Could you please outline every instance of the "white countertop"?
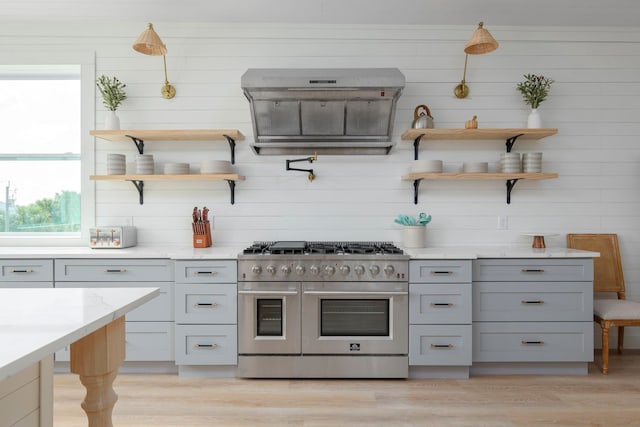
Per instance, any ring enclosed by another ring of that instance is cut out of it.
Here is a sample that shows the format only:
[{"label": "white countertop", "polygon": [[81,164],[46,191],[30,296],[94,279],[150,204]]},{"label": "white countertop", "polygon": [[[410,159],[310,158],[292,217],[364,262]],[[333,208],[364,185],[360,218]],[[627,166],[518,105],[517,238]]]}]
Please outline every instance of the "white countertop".
[{"label": "white countertop", "polygon": [[159,295],[159,288],[67,288],[11,289],[0,289],[0,382],[36,363],[56,351],[91,333]]},{"label": "white countertop", "polygon": [[491,258],[586,258],[599,257],[599,253],[561,247],[549,247],[540,249],[527,246],[452,246],[450,247],[416,248],[403,248],[406,254],[410,255],[411,259],[468,259]]}]

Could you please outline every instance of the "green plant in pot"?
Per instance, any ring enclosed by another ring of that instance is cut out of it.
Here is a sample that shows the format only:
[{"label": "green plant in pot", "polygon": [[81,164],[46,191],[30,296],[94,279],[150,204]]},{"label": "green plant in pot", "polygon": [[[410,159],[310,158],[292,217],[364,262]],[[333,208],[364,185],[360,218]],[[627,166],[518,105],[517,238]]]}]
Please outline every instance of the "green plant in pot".
[{"label": "green plant in pot", "polygon": [[525,103],[531,107],[531,111],[528,117],[527,128],[540,128],[542,127],[540,115],[537,110],[542,102],[547,98],[551,85],[555,81],[542,75],[528,74],[524,74],[525,81],[517,83],[517,90],[521,93]]},{"label": "green plant in pot", "polygon": [[103,98],[103,105],[106,107],[108,111],[105,122],[105,128],[109,130],[118,130],[120,127],[119,119],[115,112],[118,108],[127,97],[125,90],[126,85],[117,79],[115,76],[110,78],[102,74],[96,81],[96,84]]}]

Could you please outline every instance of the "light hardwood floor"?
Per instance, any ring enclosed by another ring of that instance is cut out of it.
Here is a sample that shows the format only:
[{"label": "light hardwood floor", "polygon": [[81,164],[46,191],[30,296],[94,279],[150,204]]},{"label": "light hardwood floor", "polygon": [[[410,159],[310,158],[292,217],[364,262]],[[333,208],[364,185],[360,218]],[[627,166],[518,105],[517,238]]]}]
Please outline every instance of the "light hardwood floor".
[{"label": "light hardwood floor", "polygon": [[[119,375],[114,385],[119,398],[113,413],[114,427],[259,426],[484,426],[640,426],[640,351],[634,350],[621,355],[611,354],[609,375],[602,375],[593,363],[588,376],[484,376],[461,380],[271,380],[181,378],[175,375]],[[85,395],[76,375],[59,374],[55,376],[54,427],[87,426],[86,419],[79,403]]]}]

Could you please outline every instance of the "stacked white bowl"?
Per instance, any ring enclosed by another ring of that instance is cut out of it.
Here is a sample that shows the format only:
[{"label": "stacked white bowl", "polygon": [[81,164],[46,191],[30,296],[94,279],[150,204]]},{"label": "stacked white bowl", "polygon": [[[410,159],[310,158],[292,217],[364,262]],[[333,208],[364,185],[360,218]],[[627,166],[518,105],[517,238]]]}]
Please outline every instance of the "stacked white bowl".
[{"label": "stacked white bowl", "polygon": [[124,154],[109,153],[107,156],[107,175],[124,175],[126,172],[126,159]]},{"label": "stacked white bowl", "polygon": [[166,163],[164,166],[164,173],[167,174],[178,175],[189,174],[190,172],[189,164],[187,163]]},{"label": "stacked white bowl", "polygon": [[136,174],[154,174],[154,160],[153,155],[147,154],[141,154],[136,157]]},{"label": "stacked white bowl", "polygon": [[230,161],[218,160],[203,160],[201,163],[200,170],[201,174],[227,174],[233,172],[232,165]]},{"label": "stacked white bowl", "polygon": [[488,171],[488,162],[464,162],[463,165],[463,172],[466,173],[487,173]]},{"label": "stacked white bowl", "polygon": [[523,171],[526,173],[540,173],[542,170],[542,152],[531,152],[529,153],[524,153],[522,162],[523,166]]},{"label": "stacked white bowl", "polygon": [[500,171],[503,173],[518,173],[522,172],[521,157],[520,153],[502,153],[500,156]]},{"label": "stacked white bowl", "polygon": [[441,173],[443,169],[443,160],[434,160],[422,159],[420,160],[415,160],[410,167],[410,173]]}]

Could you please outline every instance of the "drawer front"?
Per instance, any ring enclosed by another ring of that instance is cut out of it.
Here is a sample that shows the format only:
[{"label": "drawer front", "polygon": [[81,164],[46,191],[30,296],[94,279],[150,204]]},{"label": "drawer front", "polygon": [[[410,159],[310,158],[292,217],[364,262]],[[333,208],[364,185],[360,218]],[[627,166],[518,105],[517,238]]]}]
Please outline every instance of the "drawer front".
[{"label": "drawer front", "polygon": [[481,259],[473,261],[473,281],[531,281],[535,282],[546,281],[593,281],[593,260],[580,258],[572,259]]},{"label": "drawer front", "polygon": [[172,281],[174,272],[173,261],[162,259],[56,259],[55,263],[55,282],[66,281],[97,281],[126,282],[134,281],[141,282]]},{"label": "drawer front", "polygon": [[473,284],[473,321],[591,321],[593,314],[593,290],[591,282],[544,282],[540,283],[524,282],[481,282]]},{"label": "drawer front", "polygon": [[473,323],[473,362],[588,362],[593,360],[593,322],[544,322],[494,323]]},{"label": "drawer front", "polygon": [[175,325],[175,352],[176,364],[181,365],[237,365],[237,327],[234,325]]},{"label": "drawer front", "polygon": [[237,324],[237,285],[226,283],[224,284],[175,284],[175,319],[177,323],[194,324]]},{"label": "drawer front", "polygon": [[0,289],[5,288],[53,288],[53,281],[47,282],[0,282]]},{"label": "drawer front", "polygon": [[471,282],[472,278],[472,264],[471,260],[410,260],[409,281],[412,283],[464,283]]},{"label": "drawer front", "polygon": [[[125,361],[174,361],[174,356],[175,341],[174,336],[174,326],[173,322],[126,322],[125,326],[126,332],[126,357]],[[65,348],[55,353],[55,360],[65,362],[70,360],[70,347],[66,346]]]},{"label": "drawer front", "polygon": [[472,316],[472,295],[471,284],[417,284],[411,283],[409,286],[409,312],[410,324],[470,324]]},{"label": "drawer front", "polygon": [[99,282],[59,282],[55,284],[55,288],[81,288],[85,287],[90,288],[113,288],[120,287],[125,288],[148,287],[158,287],[161,294],[125,315],[127,321],[174,321],[174,283],[164,282],[125,283]]},{"label": "drawer front", "polygon": [[176,283],[237,283],[237,264],[235,260],[204,260],[202,261],[175,261],[175,279]]},{"label": "drawer front", "polygon": [[53,260],[38,259],[20,260],[15,260],[5,259],[0,261],[0,282],[24,282],[47,281],[52,281],[54,278]]},{"label": "drawer front", "polygon": [[472,362],[472,325],[410,325],[409,332],[409,365],[447,366],[456,365],[470,366]]}]

